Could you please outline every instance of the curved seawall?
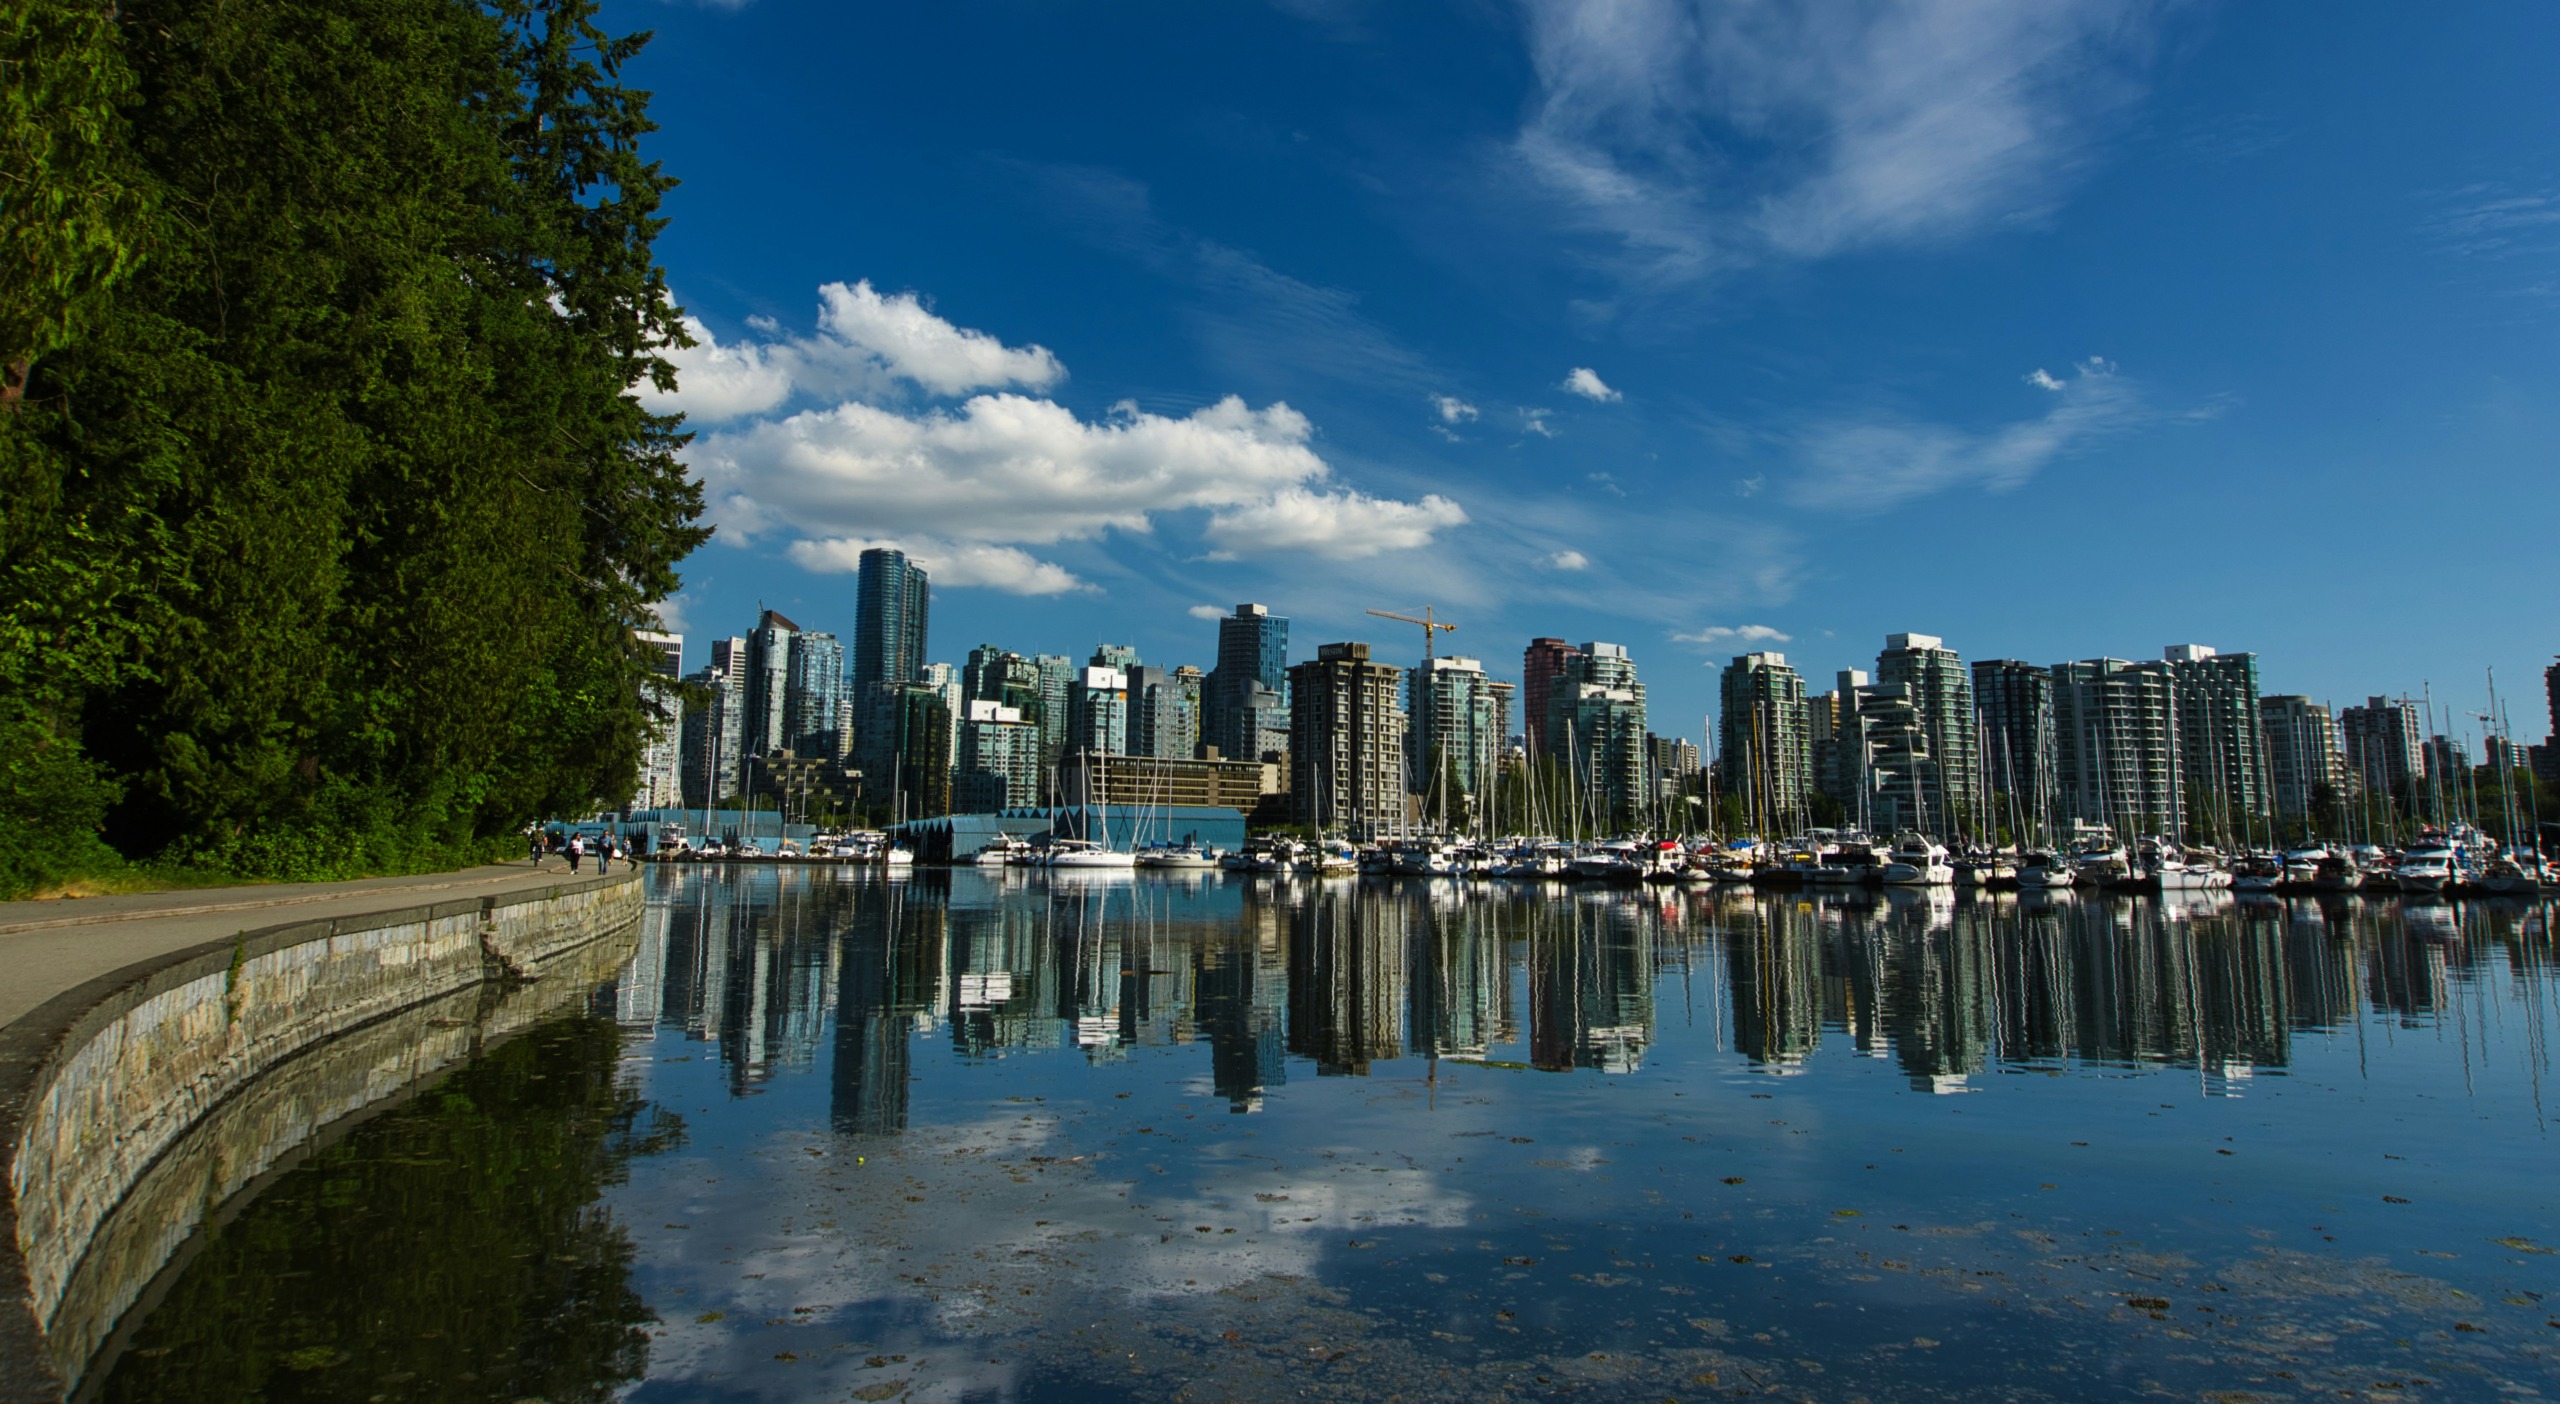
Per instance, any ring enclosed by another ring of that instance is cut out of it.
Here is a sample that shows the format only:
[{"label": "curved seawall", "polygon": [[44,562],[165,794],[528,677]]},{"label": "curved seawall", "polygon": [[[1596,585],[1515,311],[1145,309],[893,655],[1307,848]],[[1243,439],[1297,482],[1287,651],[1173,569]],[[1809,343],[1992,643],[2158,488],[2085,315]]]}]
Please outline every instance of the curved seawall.
[{"label": "curved seawall", "polygon": [[577,1001],[619,966],[637,932],[643,899],[638,874],[629,872],[508,893],[251,930],[145,961],[67,991],[0,1031],[0,1151],[8,1157],[0,1242],[0,1401],[59,1400],[175,1253],[219,1206],[339,1122],[466,1058],[485,1041]]}]

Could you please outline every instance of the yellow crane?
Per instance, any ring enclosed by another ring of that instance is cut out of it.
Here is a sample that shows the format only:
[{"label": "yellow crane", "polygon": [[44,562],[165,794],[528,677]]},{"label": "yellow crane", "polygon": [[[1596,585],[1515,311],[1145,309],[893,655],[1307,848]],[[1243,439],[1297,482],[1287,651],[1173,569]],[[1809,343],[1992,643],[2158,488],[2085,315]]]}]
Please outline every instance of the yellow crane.
[{"label": "yellow crane", "polygon": [[1425,644],[1425,670],[1427,674],[1435,654],[1436,636],[1437,632],[1452,632],[1458,627],[1454,624],[1437,621],[1432,608],[1426,605],[1422,618],[1375,609],[1366,610],[1369,615],[1422,626]]}]

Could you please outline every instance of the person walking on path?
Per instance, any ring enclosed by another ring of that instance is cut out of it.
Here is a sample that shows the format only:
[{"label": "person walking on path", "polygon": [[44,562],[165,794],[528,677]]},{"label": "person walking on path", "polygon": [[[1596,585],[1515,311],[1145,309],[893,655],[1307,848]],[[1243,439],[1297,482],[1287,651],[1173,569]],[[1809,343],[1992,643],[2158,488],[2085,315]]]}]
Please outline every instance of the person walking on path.
[{"label": "person walking on path", "polygon": [[528,840],[531,862],[538,867],[545,855],[544,835],[541,830],[535,829],[529,833]]},{"label": "person walking on path", "polygon": [[574,835],[568,840],[567,853],[570,872],[574,874],[578,872],[584,852],[585,842],[583,836]]},{"label": "person walking on path", "polygon": [[600,876],[609,872],[615,849],[614,840],[609,836],[599,837],[597,849],[597,871]]}]

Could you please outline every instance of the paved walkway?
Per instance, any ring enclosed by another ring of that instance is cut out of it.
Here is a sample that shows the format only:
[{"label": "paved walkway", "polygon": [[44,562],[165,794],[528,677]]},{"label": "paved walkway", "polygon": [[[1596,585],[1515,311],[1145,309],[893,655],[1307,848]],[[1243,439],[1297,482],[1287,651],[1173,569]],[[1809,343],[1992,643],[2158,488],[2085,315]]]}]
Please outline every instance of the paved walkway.
[{"label": "paved walkway", "polygon": [[[493,896],[554,884],[569,875],[565,858],[548,858],[538,867],[526,861],[436,874],[328,883],[262,885],[121,896],[0,903],[0,1026],[12,1022],[63,991],[137,961],[261,927],[366,913],[469,897]],[[595,872],[591,862],[581,865],[580,877]]]}]

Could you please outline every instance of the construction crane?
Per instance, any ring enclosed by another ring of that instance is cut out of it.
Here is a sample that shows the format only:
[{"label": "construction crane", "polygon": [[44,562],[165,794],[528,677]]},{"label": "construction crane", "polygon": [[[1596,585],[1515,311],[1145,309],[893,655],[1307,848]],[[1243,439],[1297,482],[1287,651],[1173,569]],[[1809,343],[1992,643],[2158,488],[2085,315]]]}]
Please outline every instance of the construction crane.
[{"label": "construction crane", "polygon": [[1426,606],[1422,618],[1370,608],[1365,612],[1369,615],[1422,626],[1425,644],[1425,671],[1427,675],[1435,654],[1436,636],[1437,632],[1454,632],[1456,624],[1436,621],[1431,607]]}]

